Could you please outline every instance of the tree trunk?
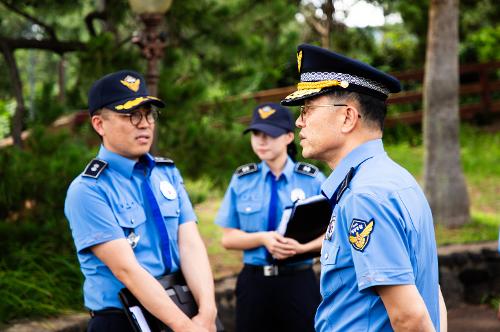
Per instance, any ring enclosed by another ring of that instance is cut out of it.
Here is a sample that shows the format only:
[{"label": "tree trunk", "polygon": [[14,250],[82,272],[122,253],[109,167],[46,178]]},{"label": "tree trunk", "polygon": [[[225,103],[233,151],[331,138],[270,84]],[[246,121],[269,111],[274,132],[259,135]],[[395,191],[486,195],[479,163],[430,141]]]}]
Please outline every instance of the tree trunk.
[{"label": "tree trunk", "polygon": [[426,57],[423,100],[424,108],[423,130],[424,134],[424,188],[432,209],[435,221],[440,224],[451,227],[463,225],[470,220],[469,199],[460,159],[459,130],[460,123],[459,114],[459,75],[458,52],[458,24],[459,0],[431,0],[429,12],[429,22]]},{"label": "tree trunk", "polygon": [[17,104],[15,113],[12,120],[12,132],[13,142],[15,146],[22,149],[23,144],[21,135],[24,125],[25,111],[25,107],[22,87],[22,83],[20,77],[16,61],[14,55],[13,50],[6,45],[6,43],[1,43],[1,50],[4,56],[6,62],[9,69],[10,79],[11,84],[13,89]]}]

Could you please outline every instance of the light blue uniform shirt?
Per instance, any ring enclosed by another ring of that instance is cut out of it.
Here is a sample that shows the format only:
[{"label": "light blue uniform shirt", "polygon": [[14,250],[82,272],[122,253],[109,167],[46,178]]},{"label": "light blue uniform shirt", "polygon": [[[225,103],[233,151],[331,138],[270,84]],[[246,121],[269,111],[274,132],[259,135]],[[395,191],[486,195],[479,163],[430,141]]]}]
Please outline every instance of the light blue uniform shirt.
[{"label": "light blue uniform shirt", "polygon": [[[249,233],[267,231],[269,206],[271,195],[271,188],[272,174],[266,162],[261,162],[255,172],[238,176],[237,174],[233,175],[215,220],[216,224],[226,228],[236,228]],[[278,188],[277,220],[279,225],[284,208],[291,206],[296,198],[291,196],[303,194],[303,198],[319,194],[321,185],[325,178],[319,170],[314,175],[304,174],[296,171],[296,165],[289,157],[277,184]],[[244,251],[243,258],[244,264],[261,265],[267,265],[267,251],[264,246]]]},{"label": "light blue uniform shirt", "polygon": [[[85,278],[83,290],[85,306],[92,310],[99,310],[109,307],[122,308],[117,294],[124,285],[116,279],[109,268],[94,255],[89,248],[95,245],[113,240],[126,238],[131,232],[140,237],[134,250],[135,255],[142,267],[156,278],[166,273],[161,254],[160,239],[152,216],[143,199],[141,185],[146,173],[150,173],[151,187],[160,208],[169,235],[172,264],[171,273],[179,270],[180,263],[178,243],[178,228],[180,224],[190,221],[197,221],[194,211],[184,187],[181,175],[173,164],[155,164],[154,158],[148,154],[143,157],[149,166],[134,161],[114,153],[101,146],[97,159],[107,161],[107,166],[97,178],[80,175],[72,182],[68,190],[65,205],[65,213],[71,228],[82,272]],[[174,199],[171,190],[165,196],[160,189],[160,183],[167,183],[174,187],[176,194]]]},{"label": "light blue uniform shirt", "polygon": [[344,158],[322,186],[323,195],[331,199],[351,168],[355,168],[354,176],[333,211],[332,218],[323,243],[321,258],[321,274],[320,287],[323,300],[318,309],[315,320],[315,331],[392,331],[388,315],[381,298],[371,287],[381,285],[402,285],[415,284],[425,303],[435,328],[439,332],[438,281],[438,264],[432,216],[430,208],[418,184],[408,172],[390,159],[384,150],[382,140],[373,140],[363,144],[352,151]]}]

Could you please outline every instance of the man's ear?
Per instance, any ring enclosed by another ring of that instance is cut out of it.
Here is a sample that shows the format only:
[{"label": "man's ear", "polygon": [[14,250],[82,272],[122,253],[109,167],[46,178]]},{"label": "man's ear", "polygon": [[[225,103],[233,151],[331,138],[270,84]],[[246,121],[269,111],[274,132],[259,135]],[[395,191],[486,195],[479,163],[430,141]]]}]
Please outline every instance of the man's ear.
[{"label": "man's ear", "polygon": [[357,108],[352,106],[348,106],[343,110],[345,118],[344,117],[344,122],[342,126],[342,132],[347,133],[353,131],[357,124],[360,118],[358,109]]},{"label": "man's ear", "polygon": [[93,115],[91,118],[91,123],[94,129],[101,137],[104,136],[103,121],[102,115]]}]

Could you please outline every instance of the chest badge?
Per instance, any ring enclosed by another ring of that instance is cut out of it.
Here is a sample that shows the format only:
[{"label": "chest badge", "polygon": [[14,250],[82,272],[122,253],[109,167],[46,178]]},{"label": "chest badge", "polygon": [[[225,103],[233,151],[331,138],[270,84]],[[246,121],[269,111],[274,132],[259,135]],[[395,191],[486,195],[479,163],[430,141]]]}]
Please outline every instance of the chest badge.
[{"label": "chest badge", "polygon": [[301,200],[306,198],[305,192],[300,188],[296,188],[291,191],[291,197],[290,195],[292,202],[298,201],[296,200]]},{"label": "chest badge", "polygon": [[166,181],[161,181],[160,184],[160,190],[164,197],[170,200],[173,200],[177,198],[177,193],[175,189],[170,182]]},{"label": "chest badge", "polygon": [[136,247],[140,239],[140,235],[136,235],[133,231],[128,235],[127,240],[128,242],[132,248],[133,250]]},{"label": "chest badge", "polygon": [[349,235],[349,241],[353,248],[358,251],[363,252],[369,242],[370,238],[374,228],[374,218],[367,222],[363,220],[357,219],[353,219],[350,226]]},{"label": "chest badge", "polygon": [[333,235],[336,225],[336,215],[334,214],[332,214],[331,219],[327,228],[327,230],[325,234],[325,240],[330,241]]}]

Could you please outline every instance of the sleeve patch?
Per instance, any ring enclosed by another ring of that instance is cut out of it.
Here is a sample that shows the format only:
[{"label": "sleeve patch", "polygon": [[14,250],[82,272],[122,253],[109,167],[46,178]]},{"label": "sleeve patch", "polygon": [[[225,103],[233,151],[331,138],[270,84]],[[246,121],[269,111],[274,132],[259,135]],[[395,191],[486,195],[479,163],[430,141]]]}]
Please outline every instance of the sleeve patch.
[{"label": "sleeve patch", "polygon": [[363,252],[369,243],[371,235],[373,231],[375,222],[373,218],[369,222],[358,219],[353,219],[350,226],[349,231],[349,241],[353,248],[358,251]]},{"label": "sleeve patch", "polygon": [[106,161],[98,159],[93,159],[86,167],[82,175],[83,176],[89,177],[97,179],[106,167],[108,163]]},{"label": "sleeve patch", "polygon": [[257,170],[258,172],[258,165],[255,163],[249,163],[251,164],[246,164],[239,167],[237,169],[235,173],[238,177],[239,177],[256,172]]},{"label": "sleeve patch", "polygon": [[156,164],[165,165],[173,165],[174,163],[175,162],[171,159],[163,157],[154,157],[154,160]]},{"label": "sleeve patch", "polygon": [[302,162],[298,162],[295,167],[295,172],[307,175],[314,177],[319,171],[317,167],[313,165],[306,163]]}]

